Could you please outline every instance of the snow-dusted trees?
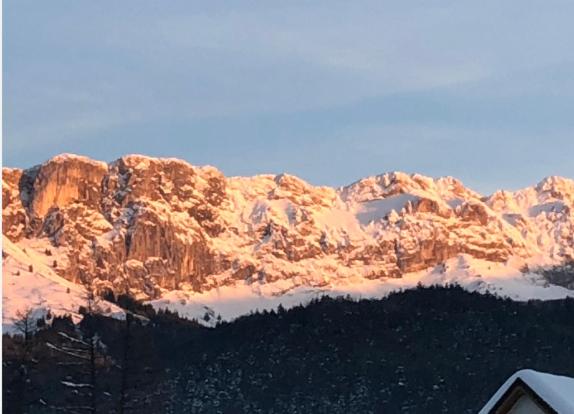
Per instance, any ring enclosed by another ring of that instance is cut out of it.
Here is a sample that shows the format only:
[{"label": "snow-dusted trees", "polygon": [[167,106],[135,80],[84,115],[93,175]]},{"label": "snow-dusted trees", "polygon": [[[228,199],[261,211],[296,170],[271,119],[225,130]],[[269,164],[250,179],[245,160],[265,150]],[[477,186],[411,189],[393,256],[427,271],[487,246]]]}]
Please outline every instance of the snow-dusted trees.
[{"label": "snow-dusted trees", "polygon": [[117,370],[116,377],[117,381],[114,390],[114,399],[118,402],[115,406],[119,414],[132,413],[138,413],[146,411],[157,412],[163,412],[165,392],[155,387],[153,394],[149,392],[150,387],[158,377],[163,376],[163,371],[158,364],[157,344],[149,333],[149,324],[156,324],[147,317],[156,313],[146,314],[150,310],[143,307],[127,295],[120,295],[117,303],[123,307],[126,313],[124,320],[116,322],[117,327],[114,352],[116,362],[114,366]]},{"label": "snow-dusted trees", "polygon": [[101,357],[99,339],[95,329],[95,325],[94,316],[100,311],[99,307],[100,301],[96,294],[94,285],[91,281],[84,278],[82,282],[84,289],[85,308],[81,312],[84,316],[82,321],[83,335],[83,341],[79,342],[74,341],[78,352],[77,357],[84,360],[88,376],[87,393],[89,408],[89,412],[95,414],[97,411],[97,372],[99,360]]},{"label": "snow-dusted trees", "polygon": [[69,373],[61,383],[69,392],[70,397],[64,406],[54,407],[63,412],[83,412],[96,413],[98,406],[98,384],[97,380],[98,366],[102,357],[100,353],[99,346],[96,336],[75,337],[62,332],[58,332],[59,340],[57,344],[51,342],[47,343],[48,347],[56,353],[60,354],[61,363],[66,365],[70,368]]},{"label": "snow-dusted trees", "polygon": [[119,365],[120,373],[120,381],[118,393],[118,413],[123,414],[129,411],[133,407],[130,405],[129,392],[133,385],[132,380],[132,348],[133,335],[132,334],[132,325],[133,317],[130,312],[126,312],[126,317],[123,325],[122,346],[121,360]]},{"label": "snow-dusted trees", "polygon": [[17,312],[17,318],[14,323],[14,327],[17,334],[16,343],[16,362],[17,366],[13,378],[11,377],[13,389],[15,393],[14,404],[12,408],[15,413],[26,413],[33,402],[30,393],[30,372],[34,363],[34,359],[32,356],[32,344],[33,336],[37,328],[37,321],[34,316],[32,308],[27,308]]},{"label": "snow-dusted trees", "polygon": [[99,385],[99,369],[109,363],[108,359],[104,353],[105,347],[101,342],[96,329],[96,322],[97,316],[100,312],[100,301],[91,282],[85,278],[81,279],[84,289],[84,305],[80,307],[79,312],[83,317],[79,327],[72,332],[58,331],[56,340],[46,343],[47,347],[61,359],[63,364],[69,367],[68,374],[60,383],[69,391],[69,397],[64,405],[53,408],[63,412],[77,413],[84,412],[94,414],[98,413],[99,400],[101,392]]}]

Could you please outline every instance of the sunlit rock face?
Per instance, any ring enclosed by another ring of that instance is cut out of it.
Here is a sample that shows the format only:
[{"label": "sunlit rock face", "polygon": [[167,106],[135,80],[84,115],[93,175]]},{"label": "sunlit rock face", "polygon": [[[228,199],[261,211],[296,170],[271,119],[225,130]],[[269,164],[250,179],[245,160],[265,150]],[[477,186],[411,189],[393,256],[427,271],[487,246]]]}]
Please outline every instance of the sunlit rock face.
[{"label": "sunlit rock face", "polygon": [[22,177],[22,170],[16,169],[3,168],[2,175],[2,200],[3,222],[3,233],[13,240],[18,240],[22,238],[28,225],[28,217],[22,203],[22,198],[18,187]]},{"label": "sunlit rock face", "polygon": [[322,286],[328,280],[358,276],[374,279],[396,277],[438,265],[462,253],[493,262],[503,262],[512,257],[525,262],[542,257],[553,263],[574,259],[574,181],[552,176],[535,186],[516,192],[501,191],[484,198],[452,177],[438,179],[395,172],[366,178],[343,188],[316,187],[288,174],[247,177],[226,177],[213,167],[196,167],[178,159],[160,159],[130,154],[109,164],[74,155],[61,155],[28,170],[3,169],[3,233],[14,242],[41,248],[54,257],[54,271],[73,282],[84,276],[95,278],[101,287],[151,298],[159,296],[162,291],[186,287],[201,291],[238,282],[264,284],[288,279],[292,285]]}]

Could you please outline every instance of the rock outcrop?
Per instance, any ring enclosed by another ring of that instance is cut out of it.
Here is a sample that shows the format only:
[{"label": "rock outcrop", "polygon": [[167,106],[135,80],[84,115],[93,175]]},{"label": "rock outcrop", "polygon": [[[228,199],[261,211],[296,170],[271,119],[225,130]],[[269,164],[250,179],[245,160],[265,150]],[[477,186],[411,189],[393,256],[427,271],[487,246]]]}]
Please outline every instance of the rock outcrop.
[{"label": "rock outcrop", "polygon": [[56,272],[70,281],[77,281],[83,274],[95,278],[101,286],[119,292],[130,291],[146,298],[157,298],[162,291],[186,287],[201,291],[236,282],[261,283],[288,280],[294,285],[320,286],[330,279],[357,275],[372,278],[400,277],[404,274],[435,266],[462,253],[494,262],[502,262],[514,257],[526,262],[543,257],[550,263],[565,262],[574,259],[574,181],[558,177],[547,178],[536,186],[512,193],[501,191],[486,198],[464,187],[460,181],[449,177],[434,179],[416,174],[392,173],[366,178],[341,189],[313,186],[296,177],[285,174],[227,178],[213,167],[195,167],[178,159],[159,159],[135,155],[126,156],[108,164],[75,155],[61,155],[28,170],[3,169],[3,233],[16,244],[46,251],[53,258]]}]

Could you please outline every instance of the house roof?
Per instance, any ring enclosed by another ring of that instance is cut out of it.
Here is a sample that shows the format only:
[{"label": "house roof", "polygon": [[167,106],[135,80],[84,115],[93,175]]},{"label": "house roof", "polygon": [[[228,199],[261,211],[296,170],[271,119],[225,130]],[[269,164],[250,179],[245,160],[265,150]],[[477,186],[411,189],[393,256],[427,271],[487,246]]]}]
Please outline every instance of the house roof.
[{"label": "house roof", "polygon": [[560,414],[574,413],[574,378],[549,374],[526,369],[515,373],[503,384],[482,409],[478,414],[488,414],[507,393],[514,385],[521,382],[527,385],[547,405]]}]

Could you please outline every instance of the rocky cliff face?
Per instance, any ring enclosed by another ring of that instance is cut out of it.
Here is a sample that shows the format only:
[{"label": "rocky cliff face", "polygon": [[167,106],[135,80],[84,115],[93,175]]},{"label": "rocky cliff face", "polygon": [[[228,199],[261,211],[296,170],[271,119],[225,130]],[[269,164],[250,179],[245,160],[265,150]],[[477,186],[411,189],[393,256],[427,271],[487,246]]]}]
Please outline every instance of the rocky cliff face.
[{"label": "rocky cliff face", "polygon": [[212,167],[195,167],[177,159],[158,159],[135,155],[125,156],[109,164],[74,155],[61,155],[28,170],[3,169],[3,233],[15,243],[42,251],[54,259],[53,269],[68,280],[75,281],[83,274],[95,278],[101,286],[120,292],[128,290],[148,299],[158,297],[162,291],[185,288],[201,291],[238,282],[256,284],[288,280],[291,286],[322,286],[334,278],[361,276],[374,279],[400,277],[404,274],[435,266],[462,253],[493,262],[503,262],[512,257],[525,262],[561,263],[574,259],[574,181],[557,177],[547,178],[536,186],[512,193],[503,191],[484,198],[452,178],[433,179],[415,174],[391,173],[364,179],[340,189],[313,186],[291,175],[265,175],[246,178],[226,177]]}]

